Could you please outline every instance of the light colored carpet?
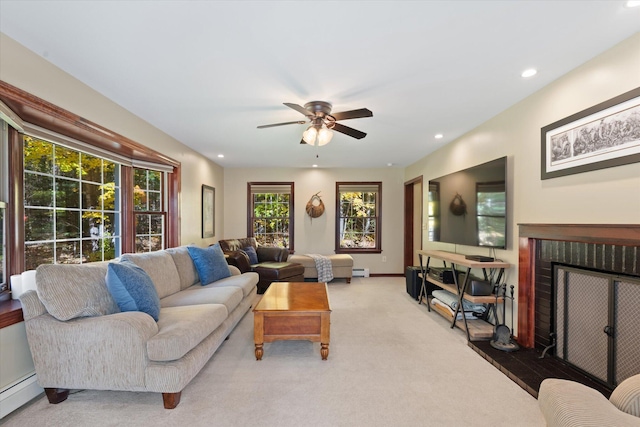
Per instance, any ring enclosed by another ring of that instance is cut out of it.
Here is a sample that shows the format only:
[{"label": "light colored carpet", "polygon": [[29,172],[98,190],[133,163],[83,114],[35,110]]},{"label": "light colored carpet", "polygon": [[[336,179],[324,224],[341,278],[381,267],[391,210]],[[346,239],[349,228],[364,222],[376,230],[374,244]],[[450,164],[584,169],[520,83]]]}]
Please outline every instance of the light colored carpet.
[{"label": "light colored carpet", "polygon": [[445,319],[411,299],[405,291],[405,280],[399,278],[354,278],[350,285],[338,280],[328,286],[332,309],[330,352],[327,362],[320,359],[320,344],[301,341],[284,341],[266,344],[263,361],[255,361],[253,339],[253,314],[249,312],[231,335],[200,373],[183,391],[181,402],[175,410],[164,410],[160,394],[87,390],[75,392],[63,403],[51,406],[43,396],[6,417],[0,423],[8,426],[177,426],[387,426],[543,426],[544,422],[535,399],[468,347],[464,333],[458,329],[451,329]]}]

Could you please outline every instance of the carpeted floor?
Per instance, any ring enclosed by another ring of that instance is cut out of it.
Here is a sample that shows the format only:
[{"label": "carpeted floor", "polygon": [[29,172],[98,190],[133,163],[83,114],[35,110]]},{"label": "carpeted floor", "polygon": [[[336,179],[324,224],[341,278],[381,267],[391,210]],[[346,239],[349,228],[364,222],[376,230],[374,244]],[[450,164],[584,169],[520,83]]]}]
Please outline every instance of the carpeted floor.
[{"label": "carpeted floor", "polygon": [[405,291],[405,278],[354,278],[350,285],[338,280],[328,286],[332,309],[330,353],[327,361],[321,361],[319,343],[288,341],[266,344],[263,361],[255,361],[253,341],[253,316],[250,311],[197,377],[184,389],[180,405],[174,410],[163,410],[161,394],[105,391],[76,391],[63,403],[51,406],[43,396],[4,418],[0,423],[7,426],[226,426],[481,426],[544,426],[544,421],[534,398],[467,346],[465,334],[459,329],[450,329],[448,321],[418,304]]}]

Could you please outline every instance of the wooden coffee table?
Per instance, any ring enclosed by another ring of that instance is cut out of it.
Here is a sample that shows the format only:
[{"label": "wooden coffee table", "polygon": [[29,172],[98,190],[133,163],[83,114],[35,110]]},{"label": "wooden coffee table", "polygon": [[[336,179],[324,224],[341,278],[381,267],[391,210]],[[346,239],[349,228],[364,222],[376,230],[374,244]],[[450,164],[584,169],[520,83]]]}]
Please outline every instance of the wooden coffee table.
[{"label": "wooden coffee table", "polygon": [[306,282],[273,282],[266,291],[259,302],[253,310],[254,316],[254,331],[255,355],[257,360],[261,360],[263,355],[263,343],[280,340],[305,340],[321,343],[321,354],[322,360],[327,360],[329,352],[330,326],[330,309],[326,283]]}]

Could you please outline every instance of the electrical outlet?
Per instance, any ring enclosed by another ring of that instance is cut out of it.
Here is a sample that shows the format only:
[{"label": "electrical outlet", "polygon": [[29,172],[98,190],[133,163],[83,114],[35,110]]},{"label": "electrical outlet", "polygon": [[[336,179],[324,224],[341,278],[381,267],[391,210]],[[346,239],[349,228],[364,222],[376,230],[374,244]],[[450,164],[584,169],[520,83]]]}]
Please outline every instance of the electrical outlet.
[{"label": "electrical outlet", "polygon": [[382,262],[386,262],[387,260],[386,256],[382,256]]}]

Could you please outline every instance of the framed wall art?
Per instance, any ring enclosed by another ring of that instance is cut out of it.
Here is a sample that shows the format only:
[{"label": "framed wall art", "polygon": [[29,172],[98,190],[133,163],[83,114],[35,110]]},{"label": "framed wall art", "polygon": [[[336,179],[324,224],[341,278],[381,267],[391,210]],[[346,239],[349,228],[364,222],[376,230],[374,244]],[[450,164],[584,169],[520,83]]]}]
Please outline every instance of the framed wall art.
[{"label": "framed wall art", "polygon": [[640,162],[640,87],[551,124],[541,129],[541,179],[547,179],[638,162]]},{"label": "framed wall art", "polygon": [[202,238],[209,238],[215,236],[215,188],[206,185],[202,185]]}]

